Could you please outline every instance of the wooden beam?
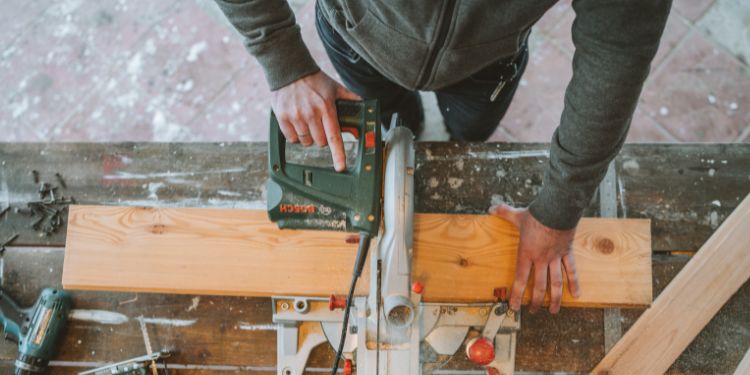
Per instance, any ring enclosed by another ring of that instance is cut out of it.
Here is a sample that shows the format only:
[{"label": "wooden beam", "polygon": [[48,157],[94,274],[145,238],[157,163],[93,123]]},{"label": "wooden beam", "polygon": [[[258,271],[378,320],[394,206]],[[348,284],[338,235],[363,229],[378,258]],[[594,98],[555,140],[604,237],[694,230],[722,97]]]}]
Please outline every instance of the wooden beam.
[{"label": "wooden beam", "polygon": [[636,322],[592,372],[599,374],[651,374],[664,373],[675,360],[732,295],[750,278],[750,220],[750,195],[748,195],[658,297],[654,303]]},{"label": "wooden beam", "polygon": [[[331,293],[344,293],[349,281],[356,246],[344,242],[348,234],[337,232],[279,231],[262,210],[115,207],[111,206],[70,206],[63,278],[63,286],[68,289],[159,292],[193,294],[260,296],[279,295],[302,295],[325,296]],[[416,214],[415,219],[413,276],[425,284],[424,301],[490,301],[494,287],[512,285],[518,234],[511,224],[492,215]],[[651,262],[649,221],[641,219],[583,219],[574,243],[583,295],[577,300],[565,293],[563,300],[565,306],[644,306],[651,302]],[[367,293],[368,282],[360,282],[358,294]]]}]

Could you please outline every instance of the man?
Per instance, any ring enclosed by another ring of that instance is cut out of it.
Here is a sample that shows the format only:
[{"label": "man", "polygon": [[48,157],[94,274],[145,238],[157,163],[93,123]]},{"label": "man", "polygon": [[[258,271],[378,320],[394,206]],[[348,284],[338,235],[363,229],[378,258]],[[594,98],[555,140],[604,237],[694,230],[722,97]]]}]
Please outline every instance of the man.
[{"label": "man", "polygon": [[[491,135],[505,113],[523,73],[528,56],[526,41],[532,26],[556,0],[453,0],[415,1],[317,0],[317,28],[331,61],[348,89],[338,84],[319,69],[303,42],[291,10],[284,0],[216,0],[230,21],[245,36],[247,48],[263,66],[272,94],[272,107],[289,142],[330,147],[336,170],[345,169],[345,155],[334,103],[336,99],[379,98],[385,119],[397,111],[416,135],[421,129],[422,111],[417,90],[435,91],[451,139],[459,141],[484,141]],[[669,13],[671,0],[573,0],[576,17],[571,34],[576,48],[573,60],[573,76],[567,88],[560,124],[553,136],[541,191],[527,209],[499,205],[489,210],[515,224],[521,231],[516,273],[510,299],[511,308],[518,310],[532,270],[534,283],[530,311],[536,311],[542,303],[549,284],[551,314],[560,311],[564,268],[571,295],[580,295],[571,244],[580,215],[590,201],[609,164],[624,143],[631,118]]]}]

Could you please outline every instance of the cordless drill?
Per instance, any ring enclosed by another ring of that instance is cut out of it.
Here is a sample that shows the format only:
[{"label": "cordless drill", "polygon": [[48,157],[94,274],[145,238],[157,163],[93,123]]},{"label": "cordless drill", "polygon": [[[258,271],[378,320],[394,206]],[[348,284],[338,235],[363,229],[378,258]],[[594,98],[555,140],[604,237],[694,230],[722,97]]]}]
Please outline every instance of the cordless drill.
[{"label": "cordless drill", "polygon": [[18,354],[15,363],[15,375],[32,375],[45,373],[49,360],[56,354],[56,347],[69,313],[71,302],[70,294],[51,288],[45,288],[34,305],[28,308],[21,308],[0,288],[0,320],[3,326],[5,339],[18,343]]}]

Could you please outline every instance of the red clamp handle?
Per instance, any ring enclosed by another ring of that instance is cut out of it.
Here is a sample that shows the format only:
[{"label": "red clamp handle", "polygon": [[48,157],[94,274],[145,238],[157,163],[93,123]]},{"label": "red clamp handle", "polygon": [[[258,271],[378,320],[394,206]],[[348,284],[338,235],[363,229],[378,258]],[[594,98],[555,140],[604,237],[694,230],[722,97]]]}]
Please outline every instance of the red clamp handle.
[{"label": "red clamp handle", "polygon": [[332,311],[338,309],[345,309],[346,307],[347,302],[346,298],[340,297],[338,297],[333,294],[329,297],[329,310]]},{"label": "red clamp handle", "polygon": [[490,364],[495,358],[495,349],[493,343],[488,339],[484,337],[477,337],[469,342],[466,347],[466,353],[469,360],[474,363],[483,366]]}]

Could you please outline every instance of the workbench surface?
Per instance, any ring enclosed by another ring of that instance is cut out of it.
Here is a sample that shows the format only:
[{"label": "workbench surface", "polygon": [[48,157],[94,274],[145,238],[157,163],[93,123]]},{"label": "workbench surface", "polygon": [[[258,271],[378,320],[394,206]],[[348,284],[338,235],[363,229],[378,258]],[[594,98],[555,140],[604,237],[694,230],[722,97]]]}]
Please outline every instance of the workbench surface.
[{"label": "workbench surface", "polygon": [[[86,144],[0,144],[0,210],[9,204],[12,208],[0,218],[0,242],[18,232],[19,236],[2,256],[2,287],[23,306],[31,305],[44,286],[60,287],[66,228],[47,236],[30,227],[35,218],[12,209],[39,198],[31,171],[39,171],[40,180],[59,185],[54,173],[60,173],[67,187],[57,193],[86,204],[198,207],[265,208],[266,143],[258,143]],[[222,297],[92,292],[74,292],[74,312],[51,373],[71,374],[92,366],[145,354],[137,316],[145,316],[153,347],[178,351],[170,361],[170,373],[203,374],[224,371],[275,375],[275,333],[269,298]],[[618,217],[652,218],[654,295],[659,293],[750,190],[750,144],[704,145],[626,145],[616,161]],[[416,212],[483,213],[493,203],[528,204],[540,187],[547,154],[546,144],[496,144],[423,143],[417,144]],[[604,356],[603,309],[564,309],[555,318],[544,312],[523,315],[516,360],[517,371],[587,372]],[[670,373],[731,373],[750,345],[750,285],[745,284],[674,364]],[[314,351],[307,371],[323,373],[331,362],[332,350],[324,345]],[[8,342],[0,344],[0,372],[7,373],[15,360],[17,345]],[[431,369],[450,370],[474,369],[460,357],[434,359]],[[624,330],[636,320],[642,310],[621,310]],[[325,151],[310,150],[302,156],[312,159],[328,159]],[[585,214],[596,217],[599,211],[596,198]]]}]

